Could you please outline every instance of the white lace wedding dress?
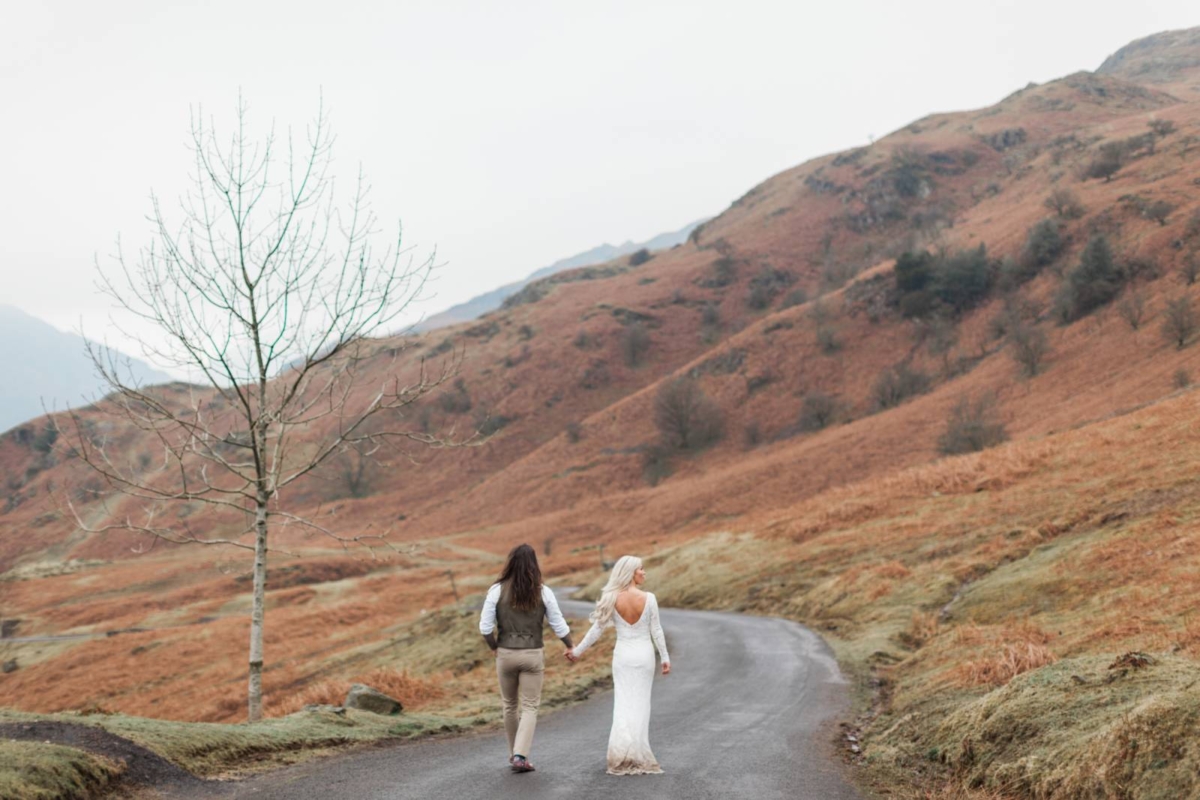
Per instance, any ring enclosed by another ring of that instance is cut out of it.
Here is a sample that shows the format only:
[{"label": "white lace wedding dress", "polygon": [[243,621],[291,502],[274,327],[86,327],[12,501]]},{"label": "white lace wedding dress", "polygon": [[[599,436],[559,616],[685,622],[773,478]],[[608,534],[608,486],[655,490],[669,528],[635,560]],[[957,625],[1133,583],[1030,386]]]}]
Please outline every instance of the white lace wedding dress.
[{"label": "white lace wedding dress", "polygon": [[663,772],[648,744],[652,686],[656,669],[655,646],[664,664],[670,661],[660,620],[657,601],[653,593],[647,593],[646,604],[640,618],[633,624],[628,623],[614,610],[611,621],[606,625],[594,624],[574,652],[578,656],[598,640],[605,627],[614,626],[617,630],[617,642],[613,656],[614,702],[613,721],[608,745],[607,772],[614,775],[657,774]]}]

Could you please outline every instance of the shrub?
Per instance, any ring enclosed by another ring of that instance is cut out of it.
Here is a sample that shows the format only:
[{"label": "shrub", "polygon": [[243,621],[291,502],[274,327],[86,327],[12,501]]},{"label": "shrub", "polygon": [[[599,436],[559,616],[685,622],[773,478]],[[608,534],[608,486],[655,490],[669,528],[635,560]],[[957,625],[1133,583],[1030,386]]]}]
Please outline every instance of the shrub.
[{"label": "shrub", "polygon": [[594,339],[585,331],[579,330],[572,342],[575,347],[579,349],[586,349],[590,347],[594,344]]},{"label": "shrub", "polygon": [[650,346],[651,342],[648,330],[641,322],[634,322],[626,327],[622,332],[620,340],[620,349],[624,362],[628,367],[635,368],[641,365]]},{"label": "shrub", "polygon": [[752,449],[758,446],[762,441],[762,435],[760,427],[757,422],[751,422],[744,427],[743,432],[743,444],[746,449]]},{"label": "shrub", "polygon": [[52,422],[47,422],[40,432],[35,436],[31,444],[32,449],[37,452],[44,454],[49,454],[58,437],[58,430]]},{"label": "shrub", "polygon": [[568,442],[573,443],[571,444],[578,443],[583,437],[583,426],[577,421],[572,421],[566,425],[565,431]]},{"label": "shrub", "polygon": [[1109,182],[1114,175],[1121,169],[1125,161],[1125,149],[1122,143],[1105,143],[1100,149],[1098,153],[1089,164],[1084,173],[1084,178],[1103,178],[1105,182]]},{"label": "shrub", "polygon": [[1188,388],[1191,384],[1191,380],[1189,372],[1185,369],[1181,368],[1174,373],[1173,380],[1173,384],[1176,389],[1183,389]]},{"label": "shrub", "polygon": [[602,359],[595,359],[584,371],[580,381],[581,388],[588,390],[592,390],[602,388],[611,384],[612,377],[606,361]]},{"label": "shrub", "polygon": [[1026,377],[1034,377],[1041,371],[1041,367],[1050,350],[1048,339],[1044,331],[1039,327],[1021,322],[1010,332],[1011,350],[1011,355],[1020,367],[1022,374]]},{"label": "shrub", "polygon": [[1152,119],[1147,124],[1153,134],[1160,138],[1165,138],[1176,131],[1176,126],[1173,121],[1164,119]]},{"label": "shrub", "polygon": [[535,335],[533,328],[527,324],[522,324],[518,330],[518,337],[523,341],[527,341]]},{"label": "shrub", "polygon": [[666,383],[659,389],[654,402],[654,420],[665,444],[680,450],[693,450],[700,449],[716,441],[720,436],[722,425],[722,415],[720,409],[703,391],[697,382],[690,378],[682,377]]},{"label": "shrub", "polygon": [[661,443],[652,443],[642,447],[642,463],[643,479],[648,483],[653,486],[670,476],[672,471],[671,460],[672,453],[669,447]]},{"label": "shrub", "polygon": [[629,265],[632,267],[638,267],[652,259],[653,257],[647,248],[641,248],[630,255],[629,260]]},{"label": "shrub", "polygon": [[968,397],[963,397],[952,411],[945,430],[938,440],[938,446],[941,453],[948,455],[976,452],[995,446],[1007,440],[1008,436],[1004,425],[998,420],[994,397],[985,393],[973,401]]},{"label": "shrub", "polygon": [[832,327],[822,326],[817,329],[816,336],[816,340],[821,352],[825,355],[831,355],[837,352],[841,347],[841,342],[838,338],[835,331]]},{"label": "shrub", "polygon": [[472,407],[472,402],[464,380],[459,377],[455,382],[452,389],[443,393],[438,396],[438,405],[445,412],[451,414],[463,414],[469,412]]},{"label": "shrub", "polygon": [[921,371],[915,370],[905,363],[900,363],[882,372],[878,377],[872,389],[872,401],[876,410],[886,410],[900,405],[913,397],[929,391],[931,384],[929,376]]},{"label": "shrub", "polygon": [[1144,291],[1131,289],[1125,292],[1117,307],[1119,315],[1130,327],[1134,331],[1138,331],[1145,318],[1146,306],[1146,296]]},{"label": "shrub", "polygon": [[1157,222],[1162,226],[1166,226],[1170,214],[1175,210],[1176,206],[1165,200],[1160,199],[1152,202],[1144,207],[1143,213],[1147,218]]},{"label": "shrub", "polygon": [[1195,284],[1200,275],[1200,258],[1198,258],[1196,252],[1192,251],[1185,256],[1182,267],[1181,275],[1186,285],[1190,286]]},{"label": "shrub", "polygon": [[794,282],[794,277],[787,271],[764,267],[750,282],[747,298],[747,305],[754,310],[762,310],[768,307],[776,296]]},{"label": "shrub", "polygon": [[836,398],[821,392],[814,392],[805,396],[802,402],[800,414],[797,423],[797,428],[803,432],[813,432],[823,429],[835,421],[839,408]]},{"label": "shrub", "polygon": [[802,288],[797,288],[789,292],[785,295],[781,305],[783,309],[791,308],[797,306],[802,305],[808,302],[808,293]]},{"label": "shrub", "polygon": [[1026,280],[1032,278],[1043,268],[1053,263],[1061,254],[1066,245],[1059,231],[1059,225],[1055,220],[1047,218],[1040,221],[1030,228],[1024,248],[1023,259],[1028,268],[1028,275],[1021,275]]},{"label": "shrub", "polygon": [[1059,303],[1065,320],[1071,321],[1080,318],[1111,301],[1121,289],[1124,277],[1116,262],[1107,238],[1101,234],[1096,234],[1089,239],[1077,266],[1069,272],[1059,297]]},{"label": "shrub", "polygon": [[474,415],[474,424],[475,428],[481,436],[488,437],[493,435],[498,432],[512,422],[513,418],[500,415],[494,415],[479,408]]},{"label": "shrub", "polygon": [[1082,217],[1086,211],[1079,199],[1077,194],[1069,189],[1060,187],[1052,191],[1042,204],[1047,208],[1054,211],[1056,215],[1063,219],[1073,220]]},{"label": "shrub", "polygon": [[954,314],[960,313],[974,306],[990,293],[997,269],[995,264],[988,259],[985,245],[963,251],[947,256],[939,256],[923,251],[917,253],[905,252],[897,260],[894,272],[901,313],[909,317],[925,316],[943,308]]},{"label": "shrub", "polygon": [[1163,313],[1162,332],[1165,338],[1176,345],[1177,349],[1183,349],[1196,331],[1199,322],[1190,298],[1186,294],[1168,300]]},{"label": "shrub", "polygon": [[735,282],[737,278],[737,262],[729,256],[721,256],[712,263],[712,277],[698,281],[699,285],[706,288],[723,288]]}]

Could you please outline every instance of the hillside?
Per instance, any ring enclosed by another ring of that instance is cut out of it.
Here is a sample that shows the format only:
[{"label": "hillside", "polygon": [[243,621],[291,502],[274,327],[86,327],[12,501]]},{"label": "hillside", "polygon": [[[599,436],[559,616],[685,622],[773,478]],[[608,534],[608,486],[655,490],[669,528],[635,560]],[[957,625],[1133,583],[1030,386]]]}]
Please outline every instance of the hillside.
[{"label": "hillside", "polygon": [[[355,492],[336,469],[313,478],[281,500],[344,530],[388,529],[400,552],[377,562],[353,557],[290,530],[276,533],[281,553],[269,587],[267,692],[275,709],[290,708],[308,685],[375,666],[413,643],[399,628],[454,599],[447,569],[464,595],[483,590],[504,551],[521,540],[538,546],[549,577],[588,582],[597,576],[597,547],[656,555],[654,578],[675,602],[782,613],[822,628],[862,683],[865,747],[876,780],[918,783],[950,777],[1018,797],[1193,796],[1197,788],[1175,767],[1153,773],[1164,729],[1194,741],[1195,720],[1164,713],[1197,669],[1190,639],[1193,441],[1200,265],[1200,28],[1136,41],[1089,72],[1022,89],[985,109],[927,116],[866,147],[820,157],[761,182],[678,246],[635,264],[628,256],[539,278],[476,321],[377,343],[371,382],[464,352],[460,383],[406,418],[423,431],[485,425],[494,435],[481,447],[418,454],[386,453]],[[70,523],[65,496],[93,523],[138,508],[99,484],[64,447],[35,447],[42,421],[17,428],[0,441],[7,496],[0,508],[0,567],[11,579],[0,586],[23,635],[185,626],[131,636],[22,648],[19,671],[0,677],[0,702],[35,712],[78,708],[90,700],[127,713],[219,721],[239,718],[249,586],[235,553],[154,546],[130,534],[88,535]],[[664,442],[655,423],[655,398],[683,378],[709,398],[722,433],[704,446]],[[118,425],[100,403],[86,414],[133,459],[152,452],[148,437]],[[1181,793],[1099,794],[1081,759],[1095,758],[1122,781]],[[1073,738],[1040,728],[1029,716],[1039,704],[1086,721]],[[1107,680],[1107,664],[1134,650],[1153,651],[1156,667]],[[998,425],[1011,443],[976,455],[942,456]],[[193,507],[173,512],[214,533],[240,528]],[[1138,756],[1115,714],[1126,713],[1155,743]],[[982,721],[998,709],[1028,732],[1018,743]],[[464,655],[454,674],[478,674]]]},{"label": "hillside", "polygon": [[424,333],[473,320],[499,308],[510,297],[518,293],[530,283],[563,271],[606,262],[642,250],[652,252],[673,247],[686,241],[691,232],[704,221],[691,223],[676,231],[660,234],[646,241],[637,243],[630,241],[615,246],[606,243],[569,257],[561,259],[546,267],[540,268],[521,281],[510,283],[484,293],[424,319],[413,327],[414,332]]},{"label": "hillside", "polygon": [[[43,415],[45,410],[91,402],[103,388],[85,352],[85,341],[77,335],[60,332],[48,324],[13,307],[0,304],[0,374],[5,377],[0,383],[0,430],[7,430],[20,423]],[[135,359],[129,359],[129,374],[137,381],[150,384],[167,381],[168,376]],[[125,355],[115,354],[118,361],[124,363]]]}]

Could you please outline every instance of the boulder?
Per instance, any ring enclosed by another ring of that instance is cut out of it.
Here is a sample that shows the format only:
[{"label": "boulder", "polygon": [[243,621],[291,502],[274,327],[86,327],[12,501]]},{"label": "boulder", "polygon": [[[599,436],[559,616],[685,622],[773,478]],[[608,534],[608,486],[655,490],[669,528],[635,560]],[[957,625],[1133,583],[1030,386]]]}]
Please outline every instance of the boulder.
[{"label": "boulder", "polygon": [[2,666],[2,670],[3,674],[6,674],[14,672],[18,669],[18,663],[15,658],[4,662]]},{"label": "boulder", "polygon": [[350,689],[345,702],[345,707],[357,709],[383,715],[394,715],[403,712],[402,704],[397,700],[371,687],[361,684],[353,684]]}]

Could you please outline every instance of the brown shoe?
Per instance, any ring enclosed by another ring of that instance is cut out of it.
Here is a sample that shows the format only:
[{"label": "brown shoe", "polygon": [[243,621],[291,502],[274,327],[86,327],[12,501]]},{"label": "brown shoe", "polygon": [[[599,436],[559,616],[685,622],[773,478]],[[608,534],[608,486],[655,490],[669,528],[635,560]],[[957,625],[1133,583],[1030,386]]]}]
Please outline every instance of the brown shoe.
[{"label": "brown shoe", "polygon": [[522,773],[535,771],[535,767],[526,758],[514,756],[511,761],[511,768],[513,772]]}]

